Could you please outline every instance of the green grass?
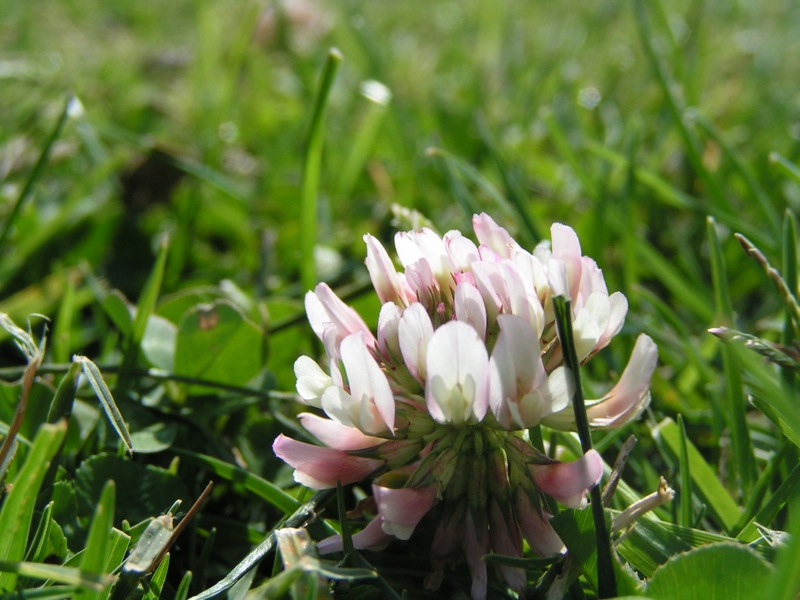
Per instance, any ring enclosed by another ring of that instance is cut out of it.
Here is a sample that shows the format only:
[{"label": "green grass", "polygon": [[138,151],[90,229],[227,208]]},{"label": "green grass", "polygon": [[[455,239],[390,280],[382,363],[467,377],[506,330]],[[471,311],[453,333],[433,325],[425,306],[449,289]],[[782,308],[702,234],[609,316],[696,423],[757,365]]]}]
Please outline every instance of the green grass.
[{"label": "green grass", "polygon": [[[625,541],[623,557],[642,574],[688,548],[737,538],[754,544],[759,556],[735,556],[744,561],[769,561],[773,589],[798,586],[792,551],[771,547],[755,524],[777,531],[798,531],[797,481],[798,327],[785,292],[797,295],[796,213],[800,210],[800,146],[795,67],[800,10],[786,3],[648,2],[562,5],[531,2],[320,2],[310,23],[275,17],[274,3],[181,1],[162,3],[43,0],[8,3],[0,27],[0,309],[47,346],[36,380],[22,384],[25,364],[6,329],[0,334],[0,433],[17,452],[0,470],[12,490],[1,495],[0,520],[18,527],[0,542],[0,590],[25,597],[108,596],[109,558],[134,547],[146,525],[180,498],[187,508],[213,478],[213,495],[180,537],[146,593],[155,598],[193,597],[228,577],[255,547],[266,558],[248,584],[261,595],[312,588],[317,575],[348,582],[353,594],[419,593],[429,565],[402,545],[392,556],[360,554],[342,569],[327,563],[282,569],[271,532],[300,507],[312,507],[330,521],[309,526],[314,540],[339,527],[335,503],[312,500],[270,450],[277,434],[304,435],[295,421],[293,361],[319,349],[303,315],[303,295],[314,280],[327,281],[374,326],[380,306],[365,284],[363,233],[391,241],[394,204],[420,211],[440,230],[468,230],[472,211],[487,211],[529,246],[547,235],[551,222],[566,222],[578,232],[584,252],[598,260],[611,289],[624,291],[631,306],[623,333],[581,373],[586,391],[602,390],[622,369],[639,331],[649,333],[660,346],[648,415],[615,437],[593,436],[609,465],[630,432],[639,438],[611,507],[615,511],[656,490],[662,474],[681,495]],[[91,358],[105,379],[77,386],[73,355]],[[770,275],[743,250],[733,234],[744,234],[777,270]],[[725,344],[707,332],[719,325],[754,336]],[[379,81],[392,95],[381,101],[362,91],[364,82]],[[225,330],[213,341],[202,335],[206,319],[219,319]],[[447,594],[470,587],[458,570],[446,581]],[[544,585],[542,564],[529,567],[531,585]],[[27,403],[19,429],[11,424],[22,397]],[[135,454],[129,458],[117,432],[131,438]],[[591,598],[597,595],[584,576],[575,583]],[[332,47],[341,51],[341,64],[326,66]],[[55,421],[69,419],[66,434]]]}]

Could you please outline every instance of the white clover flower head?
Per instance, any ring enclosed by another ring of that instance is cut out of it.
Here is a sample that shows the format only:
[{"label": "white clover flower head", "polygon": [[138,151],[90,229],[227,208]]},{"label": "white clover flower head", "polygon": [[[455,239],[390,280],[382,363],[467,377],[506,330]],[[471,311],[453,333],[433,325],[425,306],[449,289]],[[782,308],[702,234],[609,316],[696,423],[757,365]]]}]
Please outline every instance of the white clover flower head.
[{"label": "white clover flower head", "polygon": [[[603,469],[602,458],[592,450],[572,463],[555,462],[535,449],[526,438],[526,430],[541,424],[561,430],[574,430],[572,378],[563,363],[551,299],[560,294],[570,299],[577,354],[581,363],[590,359],[620,331],[629,305],[621,292],[609,294],[603,275],[594,260],[583,255],[576,233],[566,225],[553,224],[550,241],[528,252],[485,213],[472,218],[478,244],[454,230],[441,237],[428,227],[396,234],[395,245],[402,272],[376,238],[366,234],[366,265],[382,307],[374,335],[354,309],[343,303],[325,283],[306,295],[306,309],[313,330],[323,343],[327,356],[327,372],[308,356],[295,361],[298,394],[304,402],[326,414],[301,413],[301,425],[323,445],[308,444],[280,435],[273,445],[276,455],[295,468],[295,480],[317,490],[371,478],[377,516],[352,539],[357,548],[380,548],[394,539],[408,539],[434,506],[440,505],[431,548],[432,570],[425,585],[436,590],[447,567],[465,559],[473,576],[472,598],[485,598],[488,573],[482,556],[491,551],[510,556],[522,556],[523,538],[535,552],[545,556],[563,552],[563,544],[548,522],[550,515],[542,509],[543,493],[572,508],[585,505],[587,491],[599,482]],[[649,383],[657,362],[657,347],[642,333],[619,383],[602,398],[586,401],[590,425],[597,428],[618,428],[638,416],[650,402]],[[526,583],[523,569],[503,565],[496,573],[515,590],[524,591]],[[341,550],[341,538],[334,537],[317,544],[321,553]]]}]

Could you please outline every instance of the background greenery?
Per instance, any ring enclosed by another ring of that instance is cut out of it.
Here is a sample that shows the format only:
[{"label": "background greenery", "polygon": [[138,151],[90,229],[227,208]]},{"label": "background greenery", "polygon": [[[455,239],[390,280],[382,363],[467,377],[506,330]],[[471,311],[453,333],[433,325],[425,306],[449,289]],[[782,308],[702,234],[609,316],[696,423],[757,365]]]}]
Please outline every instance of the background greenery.
[{"label": "background greenery", "polygon": [[[11,384],[0,389],[0,434],[6,435],[22,396],[28,399],[16,456],[4,477],[19,493],[4,496],[0,522],[28,522],[0,552],[0,588],[30,597],[59,597],[96,584],[87,574],[73,581],[18,571],[49,563],[105,574],[115,569],[149,522],[181,498],[184,512],[212,478],[216,488],[152,580],[151,598],[193,595],[219,580],[309,494],[292,486],[291,474],[270,452],[279,431],[300,435],[294,422],[292,361],[316,350],[301,303],[310,279],[327,280],[375,323],[378,304],[365,282],[363,234],[371,231],[389,244],[395,228],[410,225],[392,204],[422,212],[439,230],[468,229],[472,212],[488,211],[528,246],[549,236],[549,224],[558,220],[576,228],[585,252],[601,264],[610,288],[624,291],[631,305],[626,327],[610,349],[586,368],[587,391],[602,393],[624,365],[638,331],[649,333],[661,347],[651,410],[642,422],[595,440],[609,464],[630,432],[639,438],[613,506],[618,509],[655,490],[662,474],[680,494],[619,546],[622,557],[648,578],[669,557],[693,547],[733,539],[754,544],[762,553],[702,555],[686,569],[719,565],[727,582],[736,561],[773,560],[779,542],[753,524],[784,531],[795,521],[797,474],[796,320],[790,303],[732,236],[742,232],[782,272],[791,294],[797,294],[796,244],[791,213],[800,207],[800,108],[796,74],[800,6],[775,0],[584,3],[445,1],[302,3],[175,1],[167,3],[42,0],[6,3],[0,23],[0,310],[42,340],[47,316],[47,346],[29,393]],[[387,583],[416,597],[427,567],[401,544],[391,559],[369,556],[384,578],[351,585],[352,594],[385,594]],[[76,353],[97,363],[131,434],[135,453],[128,458],[92,387],[73,385],[85,362],[68,365]],[[707,329],[730,326],[784,346],[758,346],[783,366],[779,372],[741,344],[723,346]],[[326,103],[320,100],[320,76],[332,46],[344,56]],[[3,378],[17,383],[26,362],[4,333]],[[681,585],[698,580],[677,561],[646,593],[664,599],[671,575]],[[764,580],[793,598],[792,564],[764,568]],[[313,122],[320,124],[321,168],[315,182]],[[444,593],[464,594],[464,573],[455,573]],[[570,592],[595,594],[589,573]],[[271,575],[269,559],[251,582],[257,587]],[[51,423],[71,413],[67,433]],[[316,582],[317,565],[295,581]],[[531,563],[534,584],[546,565]],[[565,447],[575,443],[555,434],[550,440]],[[264,597],[281,593],[280,586],[261,590]]]}]

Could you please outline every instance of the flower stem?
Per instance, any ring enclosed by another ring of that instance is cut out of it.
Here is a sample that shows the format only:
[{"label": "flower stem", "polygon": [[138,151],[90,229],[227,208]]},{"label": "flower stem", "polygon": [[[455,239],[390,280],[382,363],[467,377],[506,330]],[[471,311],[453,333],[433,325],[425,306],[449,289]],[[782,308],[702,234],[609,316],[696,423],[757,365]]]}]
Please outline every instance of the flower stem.
[{"label": "flower stem", "polygon": [[[581,388],[579,370],[580,366],[577,356],[572,325],[572,313],[570,301],[562,295],[553,298],[557,329],[565,364],[573,377],[574,389],[572,400],[576,425],[584,454],[592,448],[588,417]],[[598,567],[598,598],[611,598],[617,596],[614,568],[609,534],[605,519],[604,510],[599,485],[591,489],[591,506],[596,532]]]}]

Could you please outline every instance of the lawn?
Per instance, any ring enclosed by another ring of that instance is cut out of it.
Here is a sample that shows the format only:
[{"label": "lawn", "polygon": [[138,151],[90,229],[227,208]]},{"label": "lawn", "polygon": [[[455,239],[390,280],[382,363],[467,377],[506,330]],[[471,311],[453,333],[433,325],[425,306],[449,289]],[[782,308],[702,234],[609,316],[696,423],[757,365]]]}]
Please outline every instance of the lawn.
[{"label": "lawn", "polygon": [[[800,51],[800,7],[790,3],[638,0],[626,3],[452,2],[177,0],[169,3],[44,0],[6,3],[0,28],[0,475],[0,598],[303,598],[481,598],[474,585],[475,567],[457,556],[433,590],[430,551],[436,520],[461,501],[440,482],[436,506],[412,535],[381,550],[352,548],[353,538],[376,512],[368,478],[316,492],[300,484],[272,448],[280,435],[316,443],[296,416],[310,408],[299,401],[295,360],[306,355],[327,369],[332,346],[307,318],[307,292],[323,281],[357,312],[372,333],[385,324],[385,297],[373,290],[364,235],[384,245],[397,267],[412,271],[394,234],[426,226],[440,235],[456,229],[475,242],[473,215],[487,214],[528,252],[550,239],[553,222],[574,229],[583,254],[597,261],[608,289],[627,297],[627,318],[612,342],[573,372],[585,398],[600,398],[619,380],[641,333],[659,348],[647,409],[618,428],[573,434],[537,421],[519,427],[519,439],[563,461],[577,460],[593,445],[606,465],[590,509],[573,508],[541,496],[567,552],[543,557],[529,540],[510,556],[496,543],[487,557],[489,598],[796,598],[800,588],[800,470],[798,254],[796,214],[800,209],[800,118],[795,57]],[[644,498],[651,509],[603,535],[604,524]],[[318,555],[313,543],[340,532],[346,552]],[[461,455],[478,456],[495,435],[477,433]],[[569,365],[570,335],[560,328],[556,357]],[[621,473],[619,484],[602,512],[598,491]],[[474,474],[465,486],[491,490],[490,483]],[[406,375],[425,381],[404,351]],[[505,343],[487,331],[488,353]],[[522,590],[503,575],[524,572]],[[611,473],[623,449],[628,461]],[[553,319],[550,295],[541,308]]]}]

